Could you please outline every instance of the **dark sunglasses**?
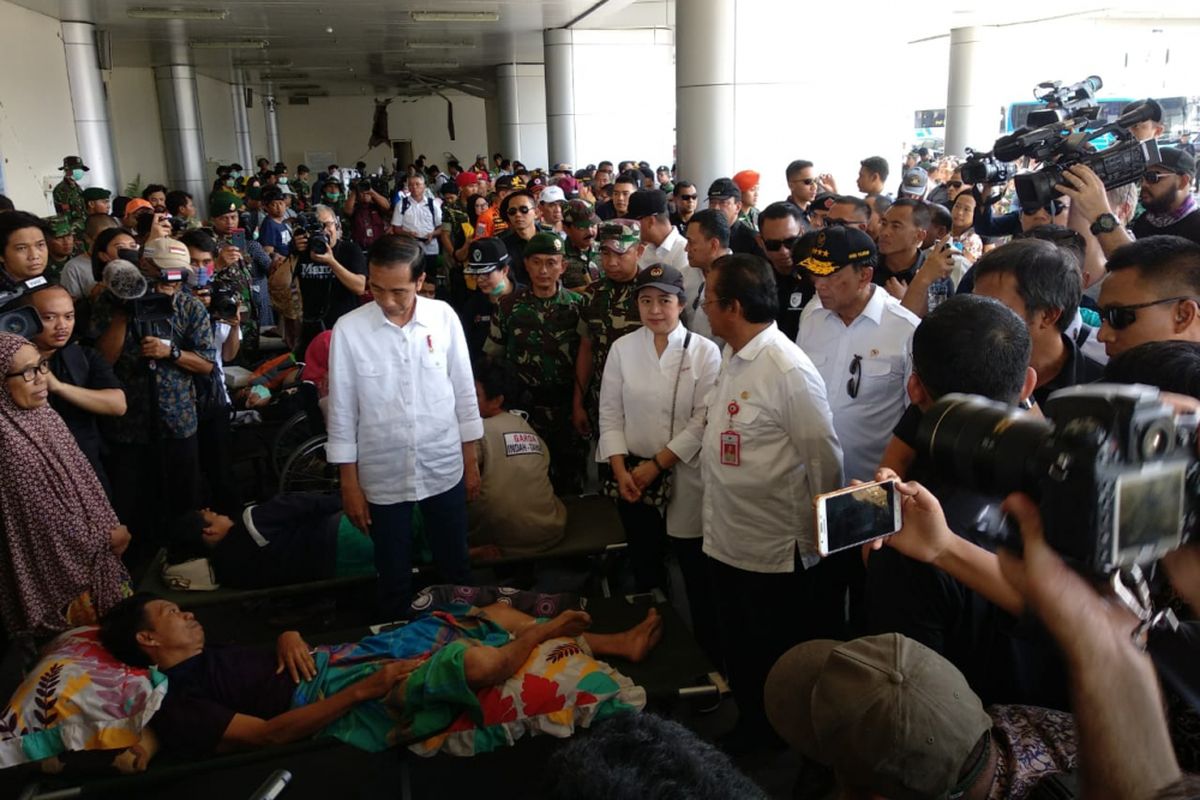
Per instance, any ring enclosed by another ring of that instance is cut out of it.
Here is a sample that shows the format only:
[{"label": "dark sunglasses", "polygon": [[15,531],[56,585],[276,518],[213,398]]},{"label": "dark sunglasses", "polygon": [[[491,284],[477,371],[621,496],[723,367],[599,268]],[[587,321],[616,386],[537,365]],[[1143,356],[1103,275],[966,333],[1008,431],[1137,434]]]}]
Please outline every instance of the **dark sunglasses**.
[{"label": "dark sunglasses", "polygon": [[945,185],[951,189],[956,189],[960,188],[965,184],[961,181],[948,181]]},{"label": "dark sunglasses", "polygon": [[790,250],[800,237],[794,236],[783,239],[764,239],[763,244],[768,251],[776,252],[783,248]]},{"label": "dark sunglasses", "polygon": [[1144,173],[1143,178],[1144,182],[1151,184],[1156,184],[1163,180],[1173,176],[1173,173],[1164,173],[1149,171]]},{"label": "dark sunglasses", "polygon": [[1062,205],[1057,201],[1053,201],[1047,206],[1041,206],[1030,208],[1021,208],[1021,214],[1026,215],[1032,215],[1037,213],[1043,209],[1047,209],[1051,216],[1056,216],[1062,211]]},{"label": "dark sunglasses", "polygon": [[689,195],[677,195],[678,199],[682,201],[698,201],[698,194],[691,194]]},{"label": "dark sunglasses", "polygon": [[1200,304],[1200,298],[1189,296],[1177,296],[1131,305],[1113,305],[1100,308],[1099,313],[1102,321],[1106,322],[1115,330],[1122,330],[1136,322],[1138,310],[1164,304],[1190,300]]},{"label": "dark sunglasses", "polygon": [[862,371],[861,363],[862,359],[861,355],[855,354],[850,367],[850,372],[851,376],[847,384],[847,392],[852,399],[857,397],[860,388]]},{"label": "dark sunglasses", "polygon": [[508,216],[516,216],[518,213],[523,215],[532,212],[532,208],[528,206],[512,206],[507,211]]},{"label": "dark sunglasses", "polygon": [[816,178],[804,178],[799,181],[805,185],[812,185],[817,182]]}]

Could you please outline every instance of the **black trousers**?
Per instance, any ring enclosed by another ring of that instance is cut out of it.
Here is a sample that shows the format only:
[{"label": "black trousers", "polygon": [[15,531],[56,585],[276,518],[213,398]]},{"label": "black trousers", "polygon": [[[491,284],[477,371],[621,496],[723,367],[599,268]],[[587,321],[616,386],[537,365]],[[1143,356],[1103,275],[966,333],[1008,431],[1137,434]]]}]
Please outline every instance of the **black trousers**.
[{"label": "black trousers", "polygon": [[241,508],[241,499],[232,471],[233,450],[230,423],[230,408],[222,406],[211,410],[199,420],[197,437],[199,466],[205,482],[206,490],[202,496],[202,502],[220,513],[236,518]]},{"label": "black trousers", "polygon": [[703,537],[681,538],[668,536],[669,547],[679,566],[687,596],[693,634],[704,653],[718,670],[725,672],[724,656],[721,647],[718,621],[707,557],[702,551]]},{"label": "black trousers", "polygon": [[835,621],[844,617],[844,606],[832,607],[823,563],[805,571],[798,557],[792,573],[765,573],[742,570],[708,557],[711,591],[716,611],[722,652],[739,710],[738,728],[744,735],[774,737],[765,713],[763,695],[767,674],[781,655],[795,645],[815,638],[829,638],[844,626],[838,626]]},{"label": "black trousers", "polygon": [[618,513],[627,538],[630,563],[634,578],[634,590],[639,593],[650,591],[655,588],[668,589],[669,583],[666,566],[667,542],[666,525],[663,509],[643,503],[631,503],[619,498],[616,502]]},{"label": "black trousers", "polygon": [[115,443],[111,446],[106,466],[114,493],[114,508],[121,522],[128,526],[132,535],[132,541],[123,559],[132,572],[139,573],[165,541],[166,526],[181,512],[200,508],[200,473],[197,435],[182,439],[161,438],[146,444]]}]

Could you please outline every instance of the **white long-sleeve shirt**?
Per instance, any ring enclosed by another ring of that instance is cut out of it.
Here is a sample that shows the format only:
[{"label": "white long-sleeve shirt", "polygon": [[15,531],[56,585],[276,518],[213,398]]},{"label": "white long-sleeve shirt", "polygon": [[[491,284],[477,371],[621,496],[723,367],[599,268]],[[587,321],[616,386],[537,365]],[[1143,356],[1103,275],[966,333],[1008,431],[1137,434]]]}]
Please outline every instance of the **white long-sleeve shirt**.
[{"label": "white long-sleeve shirt", "polygon": [[682,272],[690,267],[686,251],[687,241],[673,226],[661,245],[655,246],[648,244],[638,262],[638,271],[657,264],[663,264],[671,266]]},{"label": "white long-sleeve shirt", "polygon": [[[767,573],[792,573],[797,546],[806,568],[817,562],[812,498],[842,486],[842,452],[835,433],[823,381],[809,358],[772,323],[736,353],[726,346],[722,371],[707,403],[707,419],[701,456],[704,491],[703,506],[704,553],[738,569]],[[736,459],[723,445],[722,436],[728,432],[738,437]]]},{"label": "white long-sleeve shirt", "polygon": [[[686,351],[683,346],[689,332],[681,323],[669,334],[666,348],[660,356],[654,347],[654,334],[644,327],[617,340],[612,346],[604,369],[599,398],[599,437],[596,460],[605,464],[612,455],[632,454],[648,459],[667,446],[680,460],[673,471],[671,496],[667,509],[667,533],[680,538],[696,538],[702,534],[700,507],[702,488],[697,457],[704,433],[704,400],[715,383],[720,367],[720,352],[714,343],[693,333]],[[672,402],[674,406],[674,426],[671,430]],[[672,393],[678,373],[678,389]]]},{"label": "white long-sleeve shirt", "polygon": [[357,463],[360,486],[369,502],[380,505],[414,501],[440,494],[454,487],[463,478],[462,443],[482,439],[483,431],[465,337],[459,319],[448,303],[418,296],[412,319],[403,328],[389,321],[375,302],[343,315],[334,327],[329,358],[329,394],[327,459],[332,464]]},{"label": "white long-sleeve shirt", "polygon": [[[797,342],[823,377],[838,439],[843,450],[846,479],[872,481],[892,431],[907,405],[907,382],[911,372],[911,341],[920,319],[903,307],[881,287],[876,286],[863,311],[847,326],[836,313],[822,307],[819,297],[814,297],[802,312]],[[851,366],[857,357],[859,366],[856,397],[850,397]]]}]

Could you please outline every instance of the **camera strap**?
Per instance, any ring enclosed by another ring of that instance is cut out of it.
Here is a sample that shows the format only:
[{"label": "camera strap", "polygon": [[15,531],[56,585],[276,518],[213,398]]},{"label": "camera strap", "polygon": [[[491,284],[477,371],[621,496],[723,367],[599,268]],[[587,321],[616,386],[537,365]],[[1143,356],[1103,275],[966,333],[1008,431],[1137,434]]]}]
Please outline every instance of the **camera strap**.
[{"label": "camera strap", "polygon": [[1157,629],[1176,631],[1179,627],[1179,620],[1170,607],[1155,611],[1149,585],[1144,574],[1139,566],[1135,564],[1127,570],[1115,570],[1110,577],[1110,586],[1117,601],[1137,617],[1139,622],[1131,635],[1134,645],[1144,652],[1146,651],[1150,632]]}]

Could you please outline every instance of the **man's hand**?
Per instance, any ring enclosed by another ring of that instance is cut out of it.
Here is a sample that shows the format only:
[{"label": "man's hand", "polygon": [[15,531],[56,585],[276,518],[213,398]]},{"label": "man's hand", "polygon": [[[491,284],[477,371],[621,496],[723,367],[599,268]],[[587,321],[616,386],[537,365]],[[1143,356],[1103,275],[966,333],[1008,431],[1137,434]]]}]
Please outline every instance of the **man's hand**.
[{"label": "man's hand", "polygon": [[355,686],[358,691],[358,698],[363,701],[385,698],[395,686],[423,663],[423,659],[398,659],[385,662],[381,668],[367,677],[360,680]]},{"label": "man's hand", "polygon": [[900,482],[897,474],[890,469],[882,468],[876,474],[877,481],[896,480],[896,490],[900,497],[902,513],[902,527],[897,533],[864,545],[865,551],[878,550],[886,545],[917,561],[934,564],[950,545],[955,534],[949,529],[942,508],[934,495],[917,482]]},{"label": "man's hand", "polygon": [[903,300],[907,292],[908,284],[894,277],[889,277],[885,284],[885,290],[893,297],[898,300]]},{"label": "man's hand", "polygon": [[591,434],[591,428],[586,411],[581,404],[574,404],[572,412],[572,423],[579,435],[585,438],[590,438]]},{"label": "man's hand", "polygon": [[276,650],[277,660],[277,667],[276,674],[280,674],[286,669],[293,682],[298,684],[303,680],[310,680],[316,676],[316,666],[309,646],[297,631],[286,631],[278,637]]},{"label": "man's hand", "polygon": [[309,251],[309,258],[314,262],[330,266],[337,262],[333,254],[332,248],[328,248],[322,253],[318,253]]},{"label": "man's hand", "polygon": [[172,232],[170,220],[168,215],[164,213],[155,213],[154,220],[149,229],[146,238],[147,243],[159,238],[169,238]]},{"label": "man's hand", "polygon": [[1091,168],[1084,164],[1077,164],[1065,169],[1063,182],[1054,187],[1071,200],[1069,212],[1070,217],[1081,219],[1088,228],[1097,218],[1106,213],[1113,213],[1107,198],[1106,190],[1102,181]]},{"label": "man's hand", "polygon": [[343,502],[343,511],[353,524],[362,532],[369,535],[370,531],[371,521],[368,502],[361,488],[357,484],[349,485],[344,480],[340,488]]},{"label": "man's hand", "polygon": [[614,477],[617,483],[619,493],[623,499],[630,503],[637,503],[641,497],[641,489],[637,484],[632,474],[628,470],[622,469],[619,472],[614,470]]},{"label": "man's hand", "polygon": [[643,491],[662,474],[652,459],[639,464],[632,470],[629,473],[638,489]]},{"label": "man's hand", "polygon": [[147,336],[142,339],[141,346],[141,355],[146,358],[155,359],[167,359],[171,354],[171,345],[160,338]]},{"label": "man's hand", "polygon": [[125,525],[119,524],[113,528],[110,534],[110,549],[115,555],[120,556],[126,551],[131,541],[131,533]]},{"label": "man's hand", "polygon": [[242,258],[241,252],[236,246],[230,245],[225,245],[219,250],[215,264],[215,271],[222,271],[239,263]]},{"label": "man's hand", "polygon": [[56,395],[60,392],[63,385],[61,381],[56,377],[53,371],[51,371],[46,373],[45,377],[48,385],[48,389],[50,393]]},{"label": "man's hand", "polygon": [[473,501],[479,498],[481,491],[481,477],[477,460],[468,461],[464,466],[464,475],[466,494],[467,501]]},{"label": "man's hand", "polygon": [[308,243],[309,237],[307,232],[302,228],[298,228],[293,232],[292,247],[292,252],[297,253],[305,253],[308,249]]},{"label": "man's hand", "polygon": [[839,194],[836,182],[832,174],[826,173],[821,173],[817,179],[818,183],[823,190],[823,191],[834,194]]},{"label": "man's hand", "polygon": [[949,276],[953,272],[955,250],[950,244],[951,236],[947,234],[936,242],[929,250],[920,270],[928,276],[931,282],[938,279]]}]

